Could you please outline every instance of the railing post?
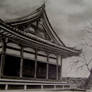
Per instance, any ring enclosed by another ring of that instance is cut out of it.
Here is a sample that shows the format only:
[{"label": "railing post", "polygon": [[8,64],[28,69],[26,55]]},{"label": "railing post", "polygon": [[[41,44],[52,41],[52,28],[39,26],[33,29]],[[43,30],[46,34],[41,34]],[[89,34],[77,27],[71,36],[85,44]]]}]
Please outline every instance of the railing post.
[{"label": "railing post", "polygon": [[24,85],[24,91],[27,91],[27,85]]},{"label": "railing post", "polygon": [[41,85],[41,90],[43,90],[43,85]]},{"label": "railing post", "polygon": [[54,89],[56,90],[56,85],[54,85]]},{"label": "railing post", "polygon": [[5,85],[5,89],[7,92],[8,88],[8,84]]}]

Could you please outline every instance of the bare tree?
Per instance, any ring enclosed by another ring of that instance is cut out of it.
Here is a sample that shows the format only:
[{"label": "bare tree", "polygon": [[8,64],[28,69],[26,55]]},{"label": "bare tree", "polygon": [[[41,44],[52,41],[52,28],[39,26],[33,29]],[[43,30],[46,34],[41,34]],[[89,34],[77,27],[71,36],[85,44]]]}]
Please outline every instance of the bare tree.
[{"label": "bare tree", "polygon": [[[90,84],[92,88],[92,83],[90,83],[91,81],[90,80],[92,80],[92,66],[90,66],[92,64],[92,57],[89,57],[89,58],[87,57],[86,50],[85,50],[86,48],[91,48],[92,49],[92,43],[91,42],[92,41],[92,27],[91,27],[92,25],[90,24],[91,26],[88,26],[88,27],[84,28],[84,30],[83,31],[85,31],[86,34],[88,34],[88,36],[86,38],[82,40],[84,42],[80,44],[82,45],[82,52],[80,56],[80,58],[82,58],[82,61],[81,60],[77,60],[73,62],[72,66],[79,64],[80,62],[82,62],[82,65],[80,65],[77,67],[77,70],[83,69],[84,66],[86,66],[87,69],[90,74],[89,74],[87,81],[85,82],[85,85],[84,84],[85,87],[87,89]],[[85,40],[85,39],[87,39]],[[75,64],[73,65],[73,64]],[[90,40],[90,41],[89,41]],[[90,42],[90,43],[89,42]]]}]

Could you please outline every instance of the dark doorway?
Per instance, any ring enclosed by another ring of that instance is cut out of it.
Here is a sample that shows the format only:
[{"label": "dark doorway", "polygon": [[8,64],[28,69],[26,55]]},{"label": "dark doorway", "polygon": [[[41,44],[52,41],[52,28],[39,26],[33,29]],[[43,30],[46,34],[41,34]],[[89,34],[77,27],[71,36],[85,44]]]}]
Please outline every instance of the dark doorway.
[{"label": "dark doorway", "polygon": [[56,65],[49,64],[49,71],[48,78],[51,79],[56,79]]},{"label": "dark doorway", "polygon": [[41,78],[45,79],[46,77],[46,64],[41,62],[37,62],[37,78]]},{"label": "dark doorway", "polygon": [[32,60],[24,59],[23,66],[23,77],[28,77],[33,78],[34,76],[34,74],[35,70],[34,72],[35,68],[35,62]]},{"label": "dark doorway", "polygon": [[20,58],[18,57],[7,55],[5,57],[4,72],[4,75],[7,76],[19,76],[20,66]]}]

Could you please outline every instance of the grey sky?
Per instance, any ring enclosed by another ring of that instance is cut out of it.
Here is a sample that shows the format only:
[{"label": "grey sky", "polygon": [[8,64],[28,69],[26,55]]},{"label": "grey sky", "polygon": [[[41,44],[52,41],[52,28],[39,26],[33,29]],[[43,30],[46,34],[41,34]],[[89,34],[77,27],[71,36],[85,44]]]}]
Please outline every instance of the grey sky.
[{"label": "grey sky", "polygon": [[[69,46],[78,48],[82,48],[84,52],[87,57],[86,58],[88,61],[91,57],[92,53],[92,49],[91,47],[87,47],[85,44],[85,42],[86,42],[91,45],[92,45],[91,41],[92,37],[91,39],[87,38],[92,36],[92,33],[91,35],[87,33],[85,29],[87,28],[85,27],[90,27],[91,25],[89,24],[92,20],[91,21],[92,17],[92,11],[91,13],[92,7],[92,1],[90,0],[48,0],[47,6],[47,10],[49,18],[54,28],[58,34],[59,36],[64,42],[67,46]],[[76,58],[72,57],[74,58],[70,58],[63,60],[64,64],[63,62],[63,76],[70,76],[77,77],[75,76],[82,77],[87,77],[88,75],[89,74],[87,69],[85,65],[81,71],[79,68],[79,70],[76,68],[83,64],[82,61],[85,62],[79,58]],[[75,66],[74,64],[72,68],[71,69],[72,63],[73,62],[77,60],[80,60],[81,62]]]},{"label": "grey sky", "polygon": [[[51,23],[53,27],[59,36],[64,42],[67,46],[69,46],[79,48],[83,48],[86,55],[87,55],[87,59],[91,58],[92,50],[92,48],[91,47],[87,47],[83,44],[85,44],[85,41],[90,43],[87,43],[91,45],[91,40],[87,37],[91,37],[91,35],[87,33],[84,29],[91,26],[91,25],[88,23],[92,21],[92,1],[90,0],[48,0],[46,4],[46,10]],[[0,0],[0,17],[3,19],[8,19],[20,17],[26,15],[24,14],[28,14],[38,7],[44,0]],[[84,64],[80,62],[76,67],[75,65],[71,71],[71,68],[73,60],[76,60],[80,58],[75,59],[77,58],[71,57],[73,58],[63,60],[63,76],[75,76],[73,77],[80,76],[78,77],[88,76],[89,73],[88,72],[85,66],[84,66],[82,70],[77,70],[77,67],[82,64]],[[68,70],[67,68],[68,66]]]},{"label": "grey sky", "polygon": [[[53,19],[51,20],[52,22],[54,19],[54,24],[53,24],[56,29],[61,30],[63,31],[61,32],[62,31],[58,31],[59,35],[61,36],[63,33],[64,35],[65,33],[64,38],[66,38],[67,41],[67,39],[68,37],[70,42],[73,41],[76,45],[76,40],[77,42],[79,38],[79,40],[81,39],[85,36],[85,32],[84,34],[83,31],[81,33],[80,29],[81,29],[91,20],[92,16],[92,11],[91,13],[92,8],[92,4],[91,6],[92,1],[88,0],[56,0],[58,1],[54,0],[48,0],[49,3],[47,4],[49,12],[48,14],[50,14],[50,19]],[[63,35],[61,38],[62,39],[65,40],[65,39],[63,39]],[[65,42],[68,44],[69,44],[68,41]],[[71,31],[71,35],[70,33]],[[55,26],[56,25],[58,26]],[[70,44],[71,46],[71,43]]]}]

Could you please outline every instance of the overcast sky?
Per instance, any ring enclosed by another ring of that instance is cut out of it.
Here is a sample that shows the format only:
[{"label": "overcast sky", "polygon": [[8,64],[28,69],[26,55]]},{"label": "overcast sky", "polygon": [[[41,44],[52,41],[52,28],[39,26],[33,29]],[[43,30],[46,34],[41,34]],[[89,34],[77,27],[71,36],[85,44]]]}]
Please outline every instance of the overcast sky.
[{"label": "overcast sky", "polygon": [[[92,54],[92,46],[91,48],[92,44],[91,39],[92,39],[91,34],[87,33],[87,28],[91,29],[92,17],[92,0],[48,0],[46,3],[46,8],[47,14],[53,27],[63,42],[68,46],[78,48],[82,48],[86,55],[88,60],[91,58]],[[28,14],[41,5],[44,1],[45,0],[0,0],[0,17],[5,20],[6,19],[10,19],[19,17],[24,16],[27,14]],[[77,70],[77,67],[82,64],[81,62],[77,65],[72,68],[71,69],[72,63],[73,61],[78,60],[80,59],[78,57],[77,59],[73,57],[73,58],[63,60],[63,76],[83,77],[84,75],[85,77],[89,74],[86,68],[86,66],[84,66],[82,70]],[[86,42],[91,46],[86,46],[85,42]]]},{"label": "overcast sky", "polygon": [[[87,61],[87,63],[92,56],[92,47],[89,47],[92,46],[92,41],[91,43],[92,39],[92,34],[90,34],[85,30],[88,30],[89,27],[90,33],[92,28],[90,23],[92,23],[92,1],[90,0],[48,0],[47,5],[47,13],[52,24],[55,30],[59,36],[64,42],[67,46],[79,48],[82,48],[84,53],[85,53]],[[77,70],[79,69],[76,68],[83,64],[84,63],[81,63],[83,60],[78,59],[80,58],[73,58],[75,57],[68,59],[63,60],[64,64],[63,62],[63,75],[66,76],[71,76],[76,77],[76,76],[80,77],[84,77],[85,75],[85,77],[89,75],[89,73],[85,65],[82,69]],[[72,68],[71,69],[72,63],[73,62],[77,60],[81,60],[80,61],[80,63],[76,65],[76,67],[74,64]],[[84,43],[87,43],[89,46],[88,46]]]}]

